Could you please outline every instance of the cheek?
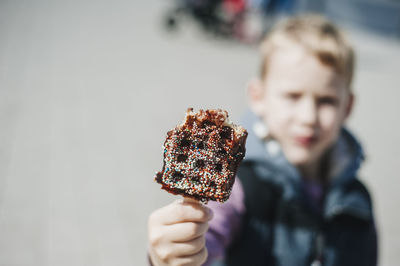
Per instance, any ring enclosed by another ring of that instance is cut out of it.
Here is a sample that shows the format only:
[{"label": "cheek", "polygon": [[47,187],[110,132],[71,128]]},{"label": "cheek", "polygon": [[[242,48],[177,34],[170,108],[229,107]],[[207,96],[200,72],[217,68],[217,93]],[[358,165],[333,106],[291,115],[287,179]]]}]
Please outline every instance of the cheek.
[{"label": "cheek", "polygon": [[327,108],[322,108],[319,113],[320,128],[322,132],[323,135],[329,135],[333,137],[339,132],[341,125],[343,121],[343,117],[338,109],[337,109],[333,107],[325,107]]},{"label": "cheek", "polygon": [[288,106],[284,103],[277,101],[276,101],[268,103],[270,115],[266,117],[266,122],[272,134],[277,135],[281,135],[285,133],[289,126],[293,117],[293,106]]}]

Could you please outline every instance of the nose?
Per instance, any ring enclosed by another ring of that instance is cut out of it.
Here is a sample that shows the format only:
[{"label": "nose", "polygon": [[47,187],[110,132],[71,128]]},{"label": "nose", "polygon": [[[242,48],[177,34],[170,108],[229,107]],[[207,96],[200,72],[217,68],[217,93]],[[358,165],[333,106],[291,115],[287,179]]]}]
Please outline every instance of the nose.
[{"label": "nose", "polygon": [[309,98],[304,98],[303,100],[299,102],[299,105],[297,111],[297,116],[301,124],[309,126],[314,126],[317,122],[317,104],[313,99]]}]

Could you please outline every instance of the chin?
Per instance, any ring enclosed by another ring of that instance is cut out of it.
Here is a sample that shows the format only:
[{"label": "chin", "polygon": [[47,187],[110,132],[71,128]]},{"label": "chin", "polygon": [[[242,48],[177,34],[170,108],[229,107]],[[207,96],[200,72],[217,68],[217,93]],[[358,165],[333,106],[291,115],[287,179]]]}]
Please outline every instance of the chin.
[{"label": "chin", "polygon": [[288,152],[286,156],[289,162],[295,166],[301,166],[308,165],[314,161],[315,161],[317,156],[310,151],[308,150],[301,149],[297,149],[289,152]]}]

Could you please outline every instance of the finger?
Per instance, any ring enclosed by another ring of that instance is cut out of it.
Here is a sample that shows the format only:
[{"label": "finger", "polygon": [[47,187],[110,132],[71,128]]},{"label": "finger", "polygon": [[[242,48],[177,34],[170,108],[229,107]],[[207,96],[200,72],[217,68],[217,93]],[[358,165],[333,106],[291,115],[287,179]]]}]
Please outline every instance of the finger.
[{"label": "finger", "polygon": [[181,223],[170,225],[168,225],[164,227],[165,239],[169,239],[172,242],[184,242],[192,240],[199,237],[203,235],[207,232],[208,228],[208,223],[186,222],[182,223]]},{"label": "finger", "polygon": [[161,223],[166,225],[179,223],[186,222],[206,222],[212,218],[212,213],[210,209],[200,203],[196,202],[186,202],[178,201],[180,202],[175,202],[155,211],[152,215],[151,220],[157,223]]},{"label": "finger", "polygon": [[206,212],[206,213],[208,217],[206,217],[207,221],[211,220],[213,217],[213,213],[211,209],[202,203],[197,200],[188,197],[184,197],[183,200],[177,200],[175,203],[179,205],[180,204],[187,206],[191,206],[196,209],[200,209],[201,211]]},{"label": "finger", "polygon": [[172,243],[172,249],[171,247],[173,257],[183,257],[192,255],[196,254],[200,251],[205,247],[205,236],[203,235],[201,236],[196,238],[192,240],[184,242]]},{"label": "finger", "polygon": [[153,260],[159,260],[165,262],[163,263],[168,263],[168,261],[174,258],[181,257],[186,257],[197,254],[200,251],[205,247],[205,238],[206,237],[202,236],[188,242],[180,243],[165,243],[156,247],[149,249],[149,254]]},{"label": "finger", "polygon": [[208,255],[207,249],[205,247],[202,249],[197,253],[193,255],[181,257],[174,258],[171,262],[172,262],[171,265],[190,266],[198,265],[202,265],[206,260]]}]

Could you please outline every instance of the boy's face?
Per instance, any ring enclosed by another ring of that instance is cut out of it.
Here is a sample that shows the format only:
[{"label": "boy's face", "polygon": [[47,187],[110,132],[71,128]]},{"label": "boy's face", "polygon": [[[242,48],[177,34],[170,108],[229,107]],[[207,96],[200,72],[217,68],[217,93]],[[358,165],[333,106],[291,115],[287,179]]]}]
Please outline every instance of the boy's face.
[{"label": "boy's face", "polygon": [[322,64],[316,57],[300,47],[292,46],[285,48],[278,48],[272,55],[268,64],[268,72],[265,80],[251,83],[249,89],[251,107],[264,121],[268,126],[270,134],[280,142],[284,153],[288,160],[297,167],[313,167],[330,147],[337,138],[342,125],[349,114],[351,109],[353,98],[342,77],[335,72],[333,68]]}]

